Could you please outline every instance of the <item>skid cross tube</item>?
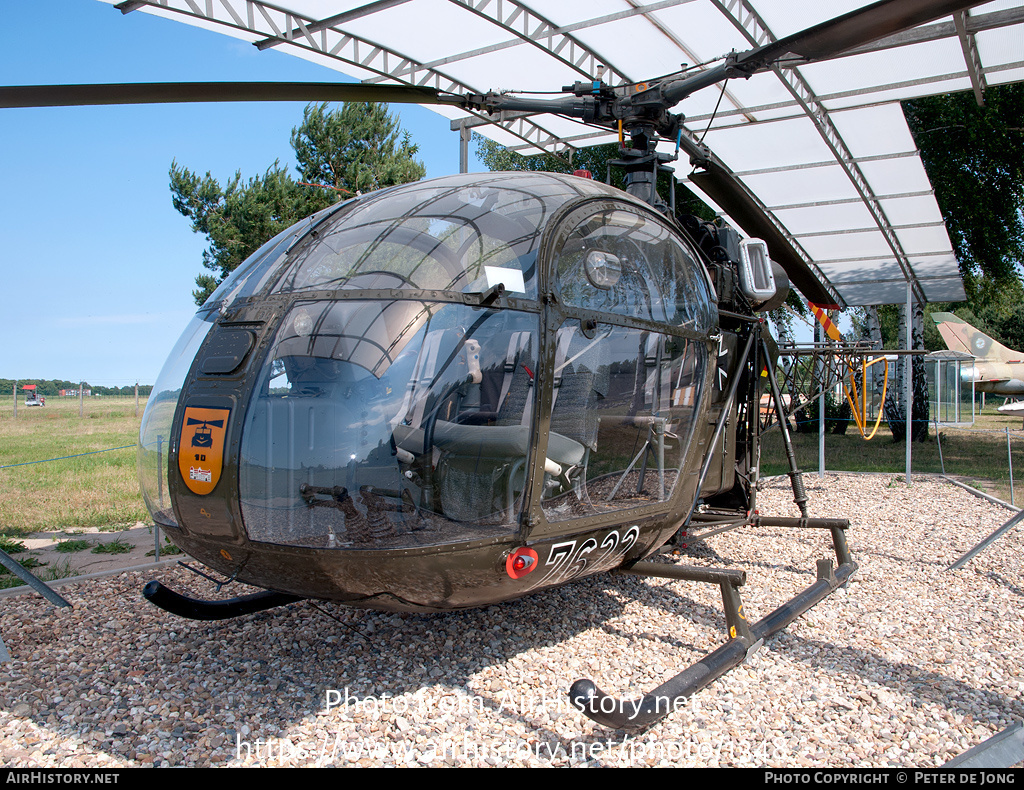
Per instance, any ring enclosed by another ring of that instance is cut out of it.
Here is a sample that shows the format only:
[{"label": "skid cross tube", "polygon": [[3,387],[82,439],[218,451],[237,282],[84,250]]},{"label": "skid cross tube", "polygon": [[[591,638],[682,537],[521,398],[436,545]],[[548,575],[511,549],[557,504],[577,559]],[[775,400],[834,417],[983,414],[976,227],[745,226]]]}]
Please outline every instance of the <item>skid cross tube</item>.
[{"label": "skid cross tube", "polygon": [[720,569],[673,565],[650,562],[637,562],[622,571],[626,573],[654,577],[713,583],[719,584],[722,594],[727,625],[731,637],[742,637],[750,639],[750,631],[744,614],[738,590],[746,581],[745,571],[729,569]]},{"label": "skid cross tube", "polygon": [[704,518],[700,513],[694,515],[687,534],[694,540],[703,540],[712,536],[750,525],[752,521],[750,517],[725,519]]},{"label": "skid cross tube", "polygon": [[747,626],[739,599],[738,588],[746,577],[741,572],[732,570],[684,567],[647,562],[636,563],[625,571],[651,576],[718,583],[722,590],[730,639],[714,651],[639,699],[621,700],[608,695],[589,679],[579,679],[570,687],[569,698],[575,707],[594,721],[612,729],[634,732],[642,731],[684,705],[692,695],[745,660],[764,640],[785,628],[798,617],[848,581],[857,568],[849,553],[845,538],[845,524],[835,519],[794,519],[802,527],[830,529],[839,566],[835,568],[831,559],[818,559],[816,581],[753,625]]}]

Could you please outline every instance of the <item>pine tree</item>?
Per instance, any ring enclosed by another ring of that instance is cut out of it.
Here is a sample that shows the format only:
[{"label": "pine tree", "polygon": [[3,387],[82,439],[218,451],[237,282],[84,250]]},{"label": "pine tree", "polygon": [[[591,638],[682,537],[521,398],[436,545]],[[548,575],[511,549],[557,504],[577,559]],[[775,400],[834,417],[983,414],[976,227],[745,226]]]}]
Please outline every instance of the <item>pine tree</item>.
[{"label": "pine tree", "polygon": [[197,275],[193,296],[197,304],[202,305],[220,282],[267,240],[304,217],[351,195],[420,179],[425,175],[425,167],[414,159],[418,149],[382,103],[348,103],[333,112],[324,104],[306,106],[302,124],[292,130],[291,142],[297,158],[300,181],[295,180],[277,161],[262,175],[243,181],[240,171],[223,187],[209,172],[202,178],[173,162],[170,169],[170,185],[174,208],[192,221],[192,230],[205,235],[210,243],[203,255],[203,266],[213,273]]},{"label": "pine tree", "polygon": [[419,147],[412,144],[409,133],[401,131],[397,119],[388,113],[386,105],[378,103],[346,103],[340,111],[328,112],[326,104],[308,105],[304,112],[303,123],[292,132],[291,143],[296,155],[299,171],[306,182],[327,185],[351,194],[369,191],[421,179],[425,174],[425,167],[414,159]]},{"label": "pine tree", "polygon": [[210,245],[203,253],[203,266],[216,274],[202,274],[196,277],[197,289],[192,292],[197,305],[203,304],[220,282],[263,243],[298,220],[328,205],[334,198],[324,190],[306,188],[295,182],[277,162],[262,175],[243,183],[240,171],[223,187],[209,172],[202,178],[179,166],[175,160],[170,171],[173,206],[182,214],[192,220],[192,230],[207,236]]}]

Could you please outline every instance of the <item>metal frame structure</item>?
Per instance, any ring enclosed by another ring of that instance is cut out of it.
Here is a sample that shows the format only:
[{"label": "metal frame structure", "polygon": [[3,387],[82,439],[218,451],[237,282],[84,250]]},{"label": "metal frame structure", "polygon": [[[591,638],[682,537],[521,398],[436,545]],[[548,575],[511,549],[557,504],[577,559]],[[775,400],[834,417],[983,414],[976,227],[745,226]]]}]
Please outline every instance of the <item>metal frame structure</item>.
[{"label": "metal frame structure", "polygon": [[[833,77],[836,61],[805,67],[777,66],[771,73],[712,89],[686,106],[685,151],[705,138],[806,261],[819,269],[845,305],[901,303],[908,283],[915,302],[954,301],[964,298],[957,264],[913,143],[877,147],[865,137],[910,140],[904,121],[885,109],[902,98],[971,89],[980,104],[991,83],[1024,78],[1024,63],[1006,55],[997,38],[1024,30],[1024,3],[1004,0],[858,48],[841,56],[853,67],[901,52],[907,61],[925,60],[941,47],[946,68],[902,74],[876,68],[878,79],[849,87]],[[829,15],[865,4],[850,0],[822,11],[771,0],[602,0],[582,9],[548,0],[374,0],[339,0],[337,14],[317,17],[321,5],[307,0],[129,0],[115,4],[124,13],[142,10],[216,30],[250,41],[259,49],[287,51],[369,83],[397,83],[461,93],[481,92],[495,86],[472,83],[497,69],[505,69],[504,81],[517,87],[556,90],[564,79],[601,80],[614,87],[654,76],[639,50],[656,49],[663,60],[699,62],[703,53],[768,44],[807,24],[812,13]],[[548,152],[570,160],[576,148],[613,141],[614,133],[554,115],[507,111],[493,115],[444,106],[435,110],[451,118],[466,163],[472,130],[524,153]],[[814,131],[824,155],[818,158],[759,151],[756,168],[733,162],[719,147],[756,148],[770,130],[784,136],[788,128]],[[842,195],[796,188],[802,199],[778,201],[776,185],[802,172],[804,185],[842,175]],[[436,21],[436,29],[422,31],[430,47],[401,27],[411,19]],[[884,185],[913,170],[915,189],[888,189]],[[950,46],[959,54],[956,65],[949,60]]]}]

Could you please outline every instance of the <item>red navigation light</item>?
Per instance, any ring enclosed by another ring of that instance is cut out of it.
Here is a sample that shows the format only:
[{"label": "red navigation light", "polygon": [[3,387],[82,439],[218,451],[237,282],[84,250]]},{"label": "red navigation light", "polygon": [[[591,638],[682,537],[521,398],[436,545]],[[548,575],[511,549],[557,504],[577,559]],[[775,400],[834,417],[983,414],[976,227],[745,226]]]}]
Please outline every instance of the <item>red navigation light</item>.
[{"label": "red navigation light", "polygon": [[506,560],[506,570],[509,576],[514,579],[519,579],[534,570],[537,565],[538,559],[538,554],[532,549],[524,547],[511,553]]}]

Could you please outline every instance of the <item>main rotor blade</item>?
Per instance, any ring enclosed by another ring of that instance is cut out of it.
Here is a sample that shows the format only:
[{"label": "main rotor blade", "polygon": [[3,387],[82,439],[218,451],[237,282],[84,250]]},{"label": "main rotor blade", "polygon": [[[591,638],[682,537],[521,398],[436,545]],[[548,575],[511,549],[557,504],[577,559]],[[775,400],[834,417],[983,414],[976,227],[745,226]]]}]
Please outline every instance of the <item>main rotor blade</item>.
[{"label": "main rotor blade", "polygon": [[810,61],[825,59],[846,51],[958,12],[979,4],[979,0],[881,0],[865,7],[848,13],[738,56],[737,65],[746,70],[750,64],[758,69],[768,68],[785,55],[795,55]]},{"label": "main rotor blade", "polygon": [[979,0],[880,0],[874,3],[760,47],[730,56],[721,64],[690,76],[669,80],[656,87],[666,105],[672,107],[699,90],[731,78],[747,76],[769,69],[786,58],[808,63],[831,58],[849,50],[947,16],[979,4]]},{"label": "main rotor blade", "polygon": [[741,182],[724,166],[712,159],[701,164],[704,170],[691,173],[688,178],[719,206],[749,235],[764,240],[768,246],[771,259],[783,267],[793,286],[797,288],[807,300],[823,307],[837,308],[842,306],[841,301],[799,254],[782,231],[775,225],[751,196]]},{"label": "main rotor blade", "polygon": [[353,83],[311,83],[289,82],[267,83],[237,82],[183,82],[174,83],[95,84],[91,85],[36,85],[0,87],[0,108],[171,103],[215,102],[301,101],[380,102],[426,104],[459,103],[459,98],[441,94],[438,90],[426,87]]}]

